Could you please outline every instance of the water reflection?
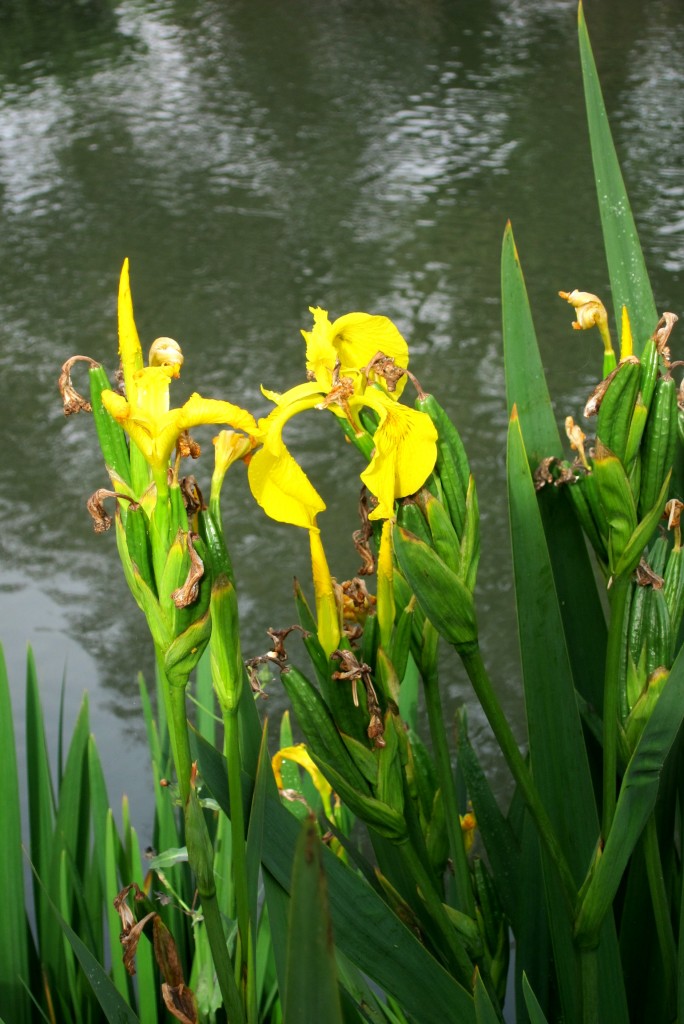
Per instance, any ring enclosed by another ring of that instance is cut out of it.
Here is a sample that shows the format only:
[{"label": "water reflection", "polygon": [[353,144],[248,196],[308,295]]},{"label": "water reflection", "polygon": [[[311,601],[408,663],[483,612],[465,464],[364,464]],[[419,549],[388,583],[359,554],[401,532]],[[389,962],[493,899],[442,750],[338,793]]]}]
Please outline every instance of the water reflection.
[{"label": "water reflection", "polygon": [[[137,725],[135,672],[152,668],[143,625],[115,564],[113,538],[92,535],[82,506],[87,495],[104,481],[89,422],[82,416],[64,425],[53,388],[58,367],[71,352],[85,351],[114,368],[116,283],[122,256],[131,256],[136,313],[145,340],[165,333],[182,341],[188,362],[177,399],[193,388],[265,411],[258,384],[282,390],[303,378],[301,328],[308,326],[307,306],[320,303],[335,316],[354,308],[390,314],[410,339],[418,378],[436,390],[461,429],[478,477],[485,540],[477,598],[485,647],[521,735],[504,487],[505,418],[500,347],[499,267],[501,231],[512,216],[559,416],[578,408],[598,369],[600,352],[573,341],[556,291],[580,285],[608,295],[579,87],[574,0],[456,5],[446,1],[363,4],[357,0],[232,3],[156,0],[55,8],[35,2],[5,10],[0,32],[0,202],[3,220],[3,279],[0,288],[0,404],[4,412],[5,484],[0,494],[2,574],[0,608],[14,612],[6,642],[18,650],[55,616],[97,674],[93,700],[114,746]],[[666,56],[683,34],[674,3],[655,0],[642,20],[638,0],[591,11],[590,24],[617,139],[660,297],[676,310],[682,260],[681,144],[682,76]],[[292,620],[291,577],[308,565],[306,536],[267,521],[255,507],[239,466],[226,507],[242,592],[246,654],[263,650],[265,628]],[[289,442],[310,470],[330,506],[321,523],[335,570],[342,578],[358,568],[350,538],[356,491],[339,484],[361,467],[313,413],[293,423]],[[457,670],[444,683],[454,701],[470,697]],[[64,655],[59,650],[45,670],[58,684]],[[486,729],[473,712],[473,729],[487,749]],[[73,701],[79,698],[83,680],[68,681]]]}]

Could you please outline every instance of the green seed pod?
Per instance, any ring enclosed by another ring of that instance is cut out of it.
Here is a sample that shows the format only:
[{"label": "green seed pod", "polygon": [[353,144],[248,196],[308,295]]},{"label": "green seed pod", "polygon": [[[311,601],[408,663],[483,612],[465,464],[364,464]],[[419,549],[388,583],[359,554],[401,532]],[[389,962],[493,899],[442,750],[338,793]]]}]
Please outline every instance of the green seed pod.
[{"label": "green seed pod", "polygon": [[614,454],[597,445],[591,475],[595,484],[599,505],[608,526],[608,541],[607,546],[609,566],[612,573],[616,573],[616,568],[637,526],[636,508],[628,480],[621,462]]},{"label": "green seed pod", "polygon": [[351,786],[363,792],[367,792],[366,782],[351,758],[343,742],[327,705],[318,691],[303,674],[292,665],[282,669],[281,678],[285,689],[292,704],[298,723],[304,734],[311,754],[315,755],[342,775]]},{"label": "green seed pod", "polygon": [[[590,497],[594,502],[595,489],[592,476],[588,475],[577,477],[574,483],[569,483],[564,490],[571,502],[580,525],[585,533],[601,562],[607,565],[608,557],[606,548],[607,534],[607,523],[606,527],[606,536],[602,536],[601,529],[594,514],[594,505],[590,504]],[[594,504],[598,507],[598,500],[596,496]],[[606,518],[601,516],[602,521]]]},{"label": "green seed pod", "polygon": [[641,456],[642,466],[640,492],[638,506],[640,519],[644,517],[653,507],[657,501],[664,481],[673,465],[677,432],[677,399],[676,384],[673,378],[667,375],[658,379],[641,446]]},{"label": "green seed pod", "polygon": [[622,360],[608,378],[609,382],[600,403],[597,422],[597,441],[607,448],[620,460],[624,461],[627,448],[630,425],[633,415],[639,387],[641,372],[639,360],[633,355]]},{"label": "green seed pod", "polygon": [[189,674],[197,665],[211,636],[212,624],[210,611],[207,606],[203,613],[196,617],[184,631],[176,634],[164,653],[164,671],[171,686],[185,687]]},{"label": "green seed pod", "polygon": [[[311,757],[345,805],[358,817],[383,836],[395,842],[403,842],[407,836],[407,827],[404,815],[383,802],[369,795],[366,782],[360,787],[350,784],[349,773],[343,774],[323,759],[314,749],[310,748]],[[355,772],[362,778],[361,774],[350,759]]]},{"label": "green seed pod", "polygon": [[646,673],[648,678],[658,668],[670,668],[672,661],[673,639],[668,608],[662,588],[650,588],[651,592],[648,596],[644,617],[642,640],[646,653]]},{"label": "green seed pod", "polygon": [[211,672],[213,685],[222,713],[231,713],[236,709],[242,692],[243,678],[243,665],[240,647],[237,596],[232,581],[225,574],[216,578],[212,587],[210,604],[212,622],[211,653]]},{"label": "green seed pod", "polygon": [[628,473],[630,473],[631,469],[637,458],[640,444],[646,424],[648,415],[648,409],[643,400],[641,394],[638,394],[634,407],[628,433],[626,448],[623,462]]},{"label": "green seed pod", "polygon": [[680,546],[674,546],[670,553],[665,570],[664,579],[664,593],[670,618],[673,635],[678,634],[684,610],[684,549]]},{"label": "green seed pod", "polygon": [[149,534],[149,520],[143,508],[137,505],[129,506],[125,522],[125,529],[126,543],[130,559],[153,594],[156,596],[156,590]]},{"label": "green seed pod", "polygon": [[438,434],[436,472],[439,477],[449,515],[458,536],[462,535],[465,504],[470,474],[470,470],[466,452],[458,432],[442,407],[431,394],[425,394],[422,398],[418,398],[415,403],[416,408],[428,415],[437,429]]},{"label": "green seed pod", "polygon": [[400,501],[397,507],[397,523],[405,529],[417,536],[428,545],[432,547],[432,537],[425,517],[419,506],[414,499]]},{"label": "green seed pod", "polygon": [[200,534],[206,547],[208,559],[211,565],[213,577],[217,578],[222,575],[226,575],[231,582],[235,584],[232,562],[224,538],[222,528],[215,520],[209,509],[199,509],[198,516],[198,522]]},{"label": "green seed pod", "polygon": [[385,716],[384,723],[384,745],[377,751],[378,769],[378,781],[375,794],[379,800],[386,804],[403,817],[404,805],[404,781],[394,716],[388,711]]},{"label": "green seed pod", "polygon": [[649,410],[658,374],[659,359],[656,342],[653,338],[650,338],[643,347],[640,358],[641,364],[641,376],[640,389],[643,403]]},{"label": "green seed pod", "polygon": [[474,592],[480,553],[479,514],[479,508],[474,477],[470,475],[466,500],[463,533],[461,539],[461,557],[462,577],[468,589]]},{"label": "green seed pod", "polygon": [[111,385],[103,367],[98,366],[89,370],[91,402],[92,411],[100,445],[106,466],[111,471],[129,486],[131,482],[130,461],[128,447],[124,430],[103,406],[101,397],[103,390],[111,390]]},{"label": "green seed pod", "polygon": [[442,504],[424,489],[419,496],[419,502],[429,527],[432,538],[432,547],[448,568],[461,578],[460,544],[449,515]]},{"label": "green seed pod", "polygon": [[473,649],[477,644],[477,632],[474,603],[472,594],[465,585],[447,566],[430,547],[414,535],[396,525],[393,530],[394,551],[401,571],[408,582],[425,614],[439,632],[459,650]]}]

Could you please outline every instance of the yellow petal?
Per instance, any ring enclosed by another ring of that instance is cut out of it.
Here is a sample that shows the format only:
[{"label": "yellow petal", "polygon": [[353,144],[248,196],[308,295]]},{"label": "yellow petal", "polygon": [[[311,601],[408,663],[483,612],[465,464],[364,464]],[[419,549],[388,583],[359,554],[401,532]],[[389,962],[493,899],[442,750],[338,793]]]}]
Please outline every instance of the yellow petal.
[{"label": "yellow petal", "polygon": [[311,758],[304,743],[293,746],[282,748],[272,757],[272,767],[279,790],[283,788],[283,782],[281,768],[282,762],[286,760],[294,762],[301,766],[310,776],[321,797],[325,813],[329,820],[333,819],[331,802],[332,788]]},{"label": "yellow petal", "polygon": [[275,392],[261,386],[261,391],[264,396],[275,404],[280,407],[289,406],[305,398],[315,395],[319,396],[323,394],[323,390],[317,381],[307,381],[290,389],[284,393]]},{"label": "yellow petal", "polygon": [[120,277],[118,297],[118,322],[119,352],[127,395],[131,395],[131,382],[134,373],[143,367],[143,355],[134,319],[129,277],[129,262],[127,257],[124,261]]},{"label": "yellow petal", "polygon": [[342,372],[346,369],[362,369],[380,352],[393,359],[398,366],[408,367],[408,347],[404,338],[391,320],[384,316],[353,312],[340,317],[332,323],[333,344],[342,363]]},{"label": "yellow petal", "polygon": [[433,423],[426,414],[394,402],[383,393],[370,388],[363,398],[365,403],[372,406],[380,415],[380,423],[374,435],[375,452],[367,469],[361,474],[361,478],[378,500],[378,507],[369,515],[372,520],[390,518],[393,514],[395,499],[414,493],[422,486],[434,467],[437,454],[437,433]]},{"label": "yellow petal", "polygon": [[377,566],[377,613],[381,642],[386,651],[388,651],[394,625],[395,609],[393,578],[393,561],[391,535],[392,525],[388,518],[383,524]]},{"label": "yellow petal", "polygon": [[272,519],[309,529],[313,526],[317,514],[325,509],[325,503],[281,440],[279,450],[264,446],[253,455],[248,465],[248,481],[255,500]]},{"label": "yellow petal", "polygon": [[339,646],[340,638],[340,617],[331,576],[318,528],[312,527],[309,532],[312,567],[317,617],[317,632],[319,641],[328,658]]},{"label": "yellow petal", "polygon": [[194,392],[180,410],[180,430],[187,430],[202,424],[226,424],[247,434],[254,435],[259,431],[254,417],[248,412],[235,404],[226,401],[213,399],[206,399]]},{"label": "yellow petal", "polygon": [[332,342],[332,326],[329,320],[327,312],[319,307],[309,307],[314,319],[313,329],[309,332],[302,330],[302,334],[306,342],[306,362],[307,370],[313,374],[325,390],[329,390],[332,382],[332,373],[338,355]]}]

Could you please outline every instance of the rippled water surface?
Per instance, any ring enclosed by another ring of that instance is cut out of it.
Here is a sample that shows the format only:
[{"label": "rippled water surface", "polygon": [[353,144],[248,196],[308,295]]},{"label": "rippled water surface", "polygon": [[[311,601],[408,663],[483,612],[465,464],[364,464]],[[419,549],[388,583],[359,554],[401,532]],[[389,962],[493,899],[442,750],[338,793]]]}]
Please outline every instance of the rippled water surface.
[{"label": "rippled water surface", "polygon": [[[114,369],[116,361],[115,295],[121,259],[130,256],[137,321],[144,341],[166,334],[181,340],[187,359],[177,399],[194,389],[266,412],[259,384],[281,391],[304,378],[302,329],[310,325],[308,306],[319,304],[335,315],[358,309],[392,316],[411,344],[414,371],[452,413],[467,446],[480,490],[483,548],[477,595],[483,646],[519,736],[523,738],[504,486],[505,419],[500,335],[499,264],[503,227],[512,218],[559,418],[577,409],[600,368],[598,343],[573,335],[557,289],[586,288],[608,297],[580,87],[574,1],[452,3],[448,0],[384,2],[293,0],[172,0],[58,4],[11,1],[0,10],[0,345],[4,467],[0,501],[0,632],[13,682],[20,737],[26,644],[34,647],[52,730],[64,673],[69,726],[86,688],[114,802],[127,790],[144,837],[150,805],[136,673],[152,669],[145,627],[121,577],[113,536],[92,534],[83,502],[105,480],[88,417],[63,418],[55,385],[60,365],[74,351],[89,354]],[[585,6],[611,120],[660,308],[681,312],[684,251],[683,18],[676,0],[606,2]],[[307,573],[307,542],[303,532],[267,521],[252,501],[239,466],[224,508],[240,585],[246,656],[266,650],[265,627],[292,622],[291,579]],[[330,505],[321,523],[334,574],[346,579],[358,566],[351,540],[359,466],[326,419],[314,416],[293,422],[288,439]],[[448,661],[444,681],[452,704],[472,699],[457,666]],[[473,708],[471,731],[490,760],[487,730]]]}]

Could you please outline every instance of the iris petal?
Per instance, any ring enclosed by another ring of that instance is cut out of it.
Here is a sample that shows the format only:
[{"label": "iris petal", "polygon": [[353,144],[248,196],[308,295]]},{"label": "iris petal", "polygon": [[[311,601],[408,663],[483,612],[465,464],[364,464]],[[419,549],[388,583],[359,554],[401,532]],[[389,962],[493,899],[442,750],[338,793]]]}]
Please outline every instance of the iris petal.
[{"label": "iris petal", "polygon": [[248,467],[248,478],[251,491],[257,502],[273,520],[310,529],[314,524],[316,515],[325,509],[325,503],[313,486],[304,472],[282,442],[277,451],[265,446],[253,454]]},{"label": "iris petal", "polygon": [[383,519],[392,517],[395,499],[417,492],[434,468],[437,454],[437,433],[433,423],[426,414],[391,401],[383,392],[369,389],[364,396],[364,403],[370,405],[379,413],[380,422],[374,436],[375,451],[367,469],[361,475],[361,479],[380,502],[370,515],[370,519]]}]

